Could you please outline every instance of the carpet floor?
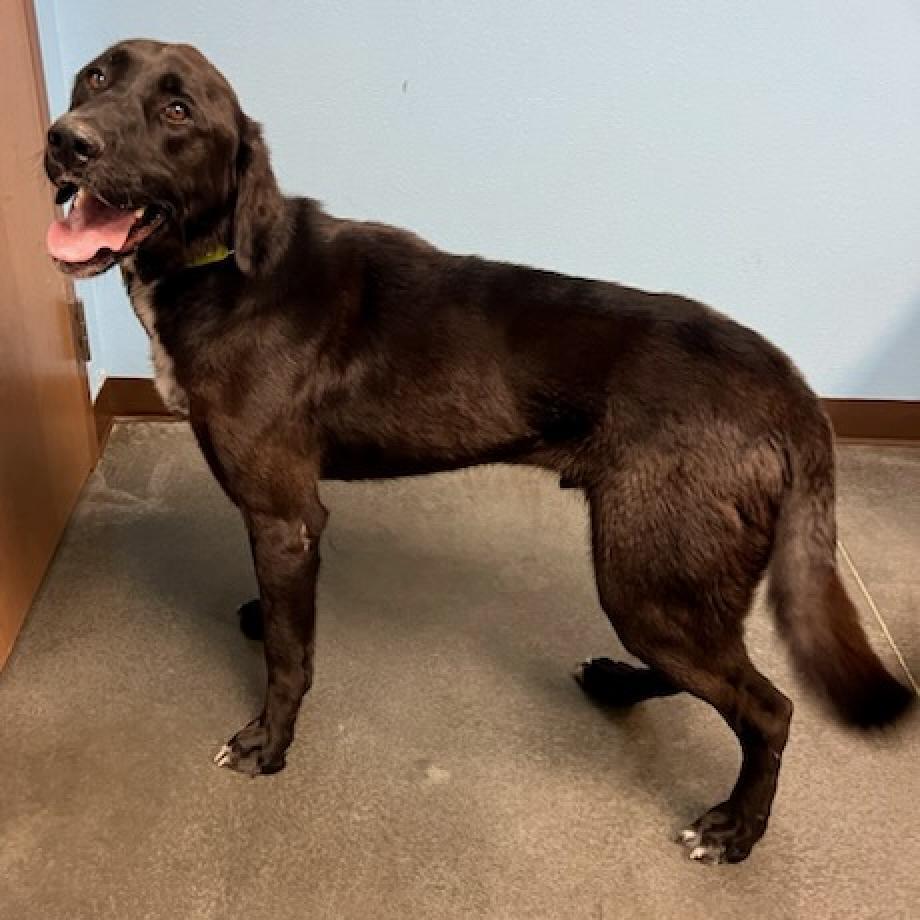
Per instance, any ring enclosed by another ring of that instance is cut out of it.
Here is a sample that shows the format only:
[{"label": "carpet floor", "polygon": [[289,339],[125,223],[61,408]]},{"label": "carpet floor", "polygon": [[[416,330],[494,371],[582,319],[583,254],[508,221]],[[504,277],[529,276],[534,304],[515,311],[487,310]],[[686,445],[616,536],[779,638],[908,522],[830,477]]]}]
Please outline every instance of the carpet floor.
[{"label": "carpet floor", "polygon": [[[213,482],[184,424],[119,424],[78,507],[0,683],[0,912],[1,920],[346,918],[350,920],[612,918],[917,918],[920,909],[920,718],[885,736],[863,738],[831,723],[794,676],[767,611],[758,602],[747,627],[752,657],[797,705],[770,829],[748,862],[708,868],[689,861],[673,838],[678,829],[725,797],[738,771],[739,755],[733,736],[712,709],[686,696],[661,699],[618,714],[590,704],[569,675],[585,656],[626,657],[597,604],[589,560],[584,502],[542,472],[499,467],[377,484],[323,484],[323,500],[331,512],[320,580],[316,681],[303,709],[286,771],[254,781],[211,765],[216,749],[259,710],[264,676],[261,647],[240,634],[235,610],[256,592],[241,518]],[[873,642],[893,670],[920,672],[920,449],[847,446],[840,448],[841,566]]]}]

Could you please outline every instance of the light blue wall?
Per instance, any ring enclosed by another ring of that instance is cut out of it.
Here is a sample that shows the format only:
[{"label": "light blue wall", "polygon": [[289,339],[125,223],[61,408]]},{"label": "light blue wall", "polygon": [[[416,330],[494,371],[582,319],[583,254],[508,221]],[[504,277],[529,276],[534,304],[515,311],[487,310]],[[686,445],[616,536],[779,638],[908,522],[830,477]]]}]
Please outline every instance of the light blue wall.
[{"label": "light blue wall", "polygon": [[[199,44],[236,85],[246,110],[264,122],[283,187],[322,199],[333,212],[407,225],[444,247],[693,295],[760,329],[791,353],[823,395],[920,399],[920,9],[914,0],[849,3],[800,0],[677,2],[526,2],[522,0],[391,0],[237,3],[166,0],[38,0],[53,108],[64,105],[60,79],[111,42],[135,35]],[[146,343],[113,275],[89,285],[98,358],[93,371],[113,375],[148,374]]]}]

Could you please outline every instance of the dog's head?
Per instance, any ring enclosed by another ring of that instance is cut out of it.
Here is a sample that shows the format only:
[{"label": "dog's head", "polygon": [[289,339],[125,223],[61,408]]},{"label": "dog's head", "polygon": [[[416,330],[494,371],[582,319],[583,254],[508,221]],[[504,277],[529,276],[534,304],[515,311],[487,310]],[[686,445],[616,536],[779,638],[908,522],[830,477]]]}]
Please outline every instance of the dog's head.
[{"label": "dog's head", "polygon": [[48,228],[48,250],[61,269],[82,278],[101,273],[128,254],[140,252],[164,271],[182,265],[219,245],[233,249],[240,270],[254,274],[270,261],[283,215],[283,200],[273,175],[258,125],[244,114],[229,83],[202,54],[190,46],[135,40],[118,43],[84,67],[76,76],[69,110],[49,128],[45,158],[46,173],[57,188],[58,204],[74,199],[68,215]]}]

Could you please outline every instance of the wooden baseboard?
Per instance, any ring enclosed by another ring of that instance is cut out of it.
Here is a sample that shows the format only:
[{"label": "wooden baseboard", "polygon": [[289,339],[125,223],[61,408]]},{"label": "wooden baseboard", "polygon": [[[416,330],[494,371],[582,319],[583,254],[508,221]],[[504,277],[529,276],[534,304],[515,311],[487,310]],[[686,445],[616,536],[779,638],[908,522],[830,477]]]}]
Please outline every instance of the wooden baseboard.
[{"label": "wooden baseboard", "polygon": [[105,379],[94,403],[94,410],[97,439],[101,453],[108,438],[115,419],[132,418],[146,420],[175,418],[166,408],[157,392],[152,379],[144,378],[128,378],[110,377]]},{"label": "wooden baseboard", "polygon": [[869,400],[861,399],[823,399],[822,403],[832,422],[836,436],[847,440],[899,442],[920,444],[920,401]]},{"label": "wooden baseboard", "polygon": [[[920,401],[901,401],[854,399],[825,399],[821,401],[831,419],[837,437],[848,440],[920,443]],[[95,402],[95,417],[100,453],[116,418],[133,418],[145,420],[174,418],[164,406],[150,378],[106,378]]]}]

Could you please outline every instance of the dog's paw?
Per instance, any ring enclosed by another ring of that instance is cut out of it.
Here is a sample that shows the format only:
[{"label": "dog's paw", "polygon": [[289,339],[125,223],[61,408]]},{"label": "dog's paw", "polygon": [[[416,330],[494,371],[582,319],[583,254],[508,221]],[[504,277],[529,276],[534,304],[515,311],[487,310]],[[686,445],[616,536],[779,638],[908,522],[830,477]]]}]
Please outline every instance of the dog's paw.
[{"label": "dog's paw", "polygon": [[740,862],[746,858],[765,830],[765,822],[748,820],[736,813],[731,804],[725,803],[708,812],[678,835],[677,841],[689,851],[689,858],[705,864],[734,863]]},{"label": "dog's paw", "polygon": [[572,676],[589,697],[600,703],[614,707],[629,707],[655,694],[649,692],[647,677],[648,672],[644,669],[635,667],[624,662],[613,661],[608,658],[585,659],[576,668]]},{"label": "dog's paw", "polygon": [[630,683],[639,670],[627,663],[614,661],[608,658],[588,658],[581,662],[575,669],[573,673],[574,678],[585,691],[591,695],[599,695],[604,696],[615,695],[617,690]]},{"label": "dog's paw", "polygon": [[706,864],[714,865],[722,862],[724,854],[724,846],[713,842],[703,843],[703,834],[689,827],[680,832],[677,841],[687,848],[690,859]]},{"label": "dog's paw", "polygon": [[254,599],[242,605],[238,610],[238,615],[240,619],[240,629],[247,638],[253,640],[259,640],[263,639],[263,625],[260,599]]},{"label": "dog's paw", "polygon": [[267,728],[258,719],[253,721],[222,746],[213,759],[215,764],[252,777],[279,772],[285,765],[284,754],[273,756],[269,754],[269,734]]}]

